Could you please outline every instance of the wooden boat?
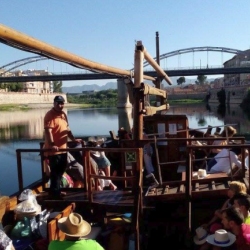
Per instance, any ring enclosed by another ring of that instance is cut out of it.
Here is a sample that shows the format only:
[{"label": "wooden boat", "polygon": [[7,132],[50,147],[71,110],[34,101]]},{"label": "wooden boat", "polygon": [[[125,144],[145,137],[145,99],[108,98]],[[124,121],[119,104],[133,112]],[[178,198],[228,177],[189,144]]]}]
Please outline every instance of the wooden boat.
[{"label": "wooden boat", "polygon": [[[183,238],[177,240],[178,244],[184,249],[192,248],[192,243],[188,243],[186,239],[193,239],[190,235],[198,225],[204,221],[226,198],[229,185],[232,180],[238,180],[244,182],[249,191],[249,176],[245,176],[244,163],[240,173],[234,177],[224,173],[214,174],[201,179],[194,176],[195,171],[191,171],[195,162],[193,158],[193,151],[200,147],[189,143],[195,139],[188,138],[185,128],[188,124],[186,116],[172,116],[156,114],[155,116],[145,117],[145,126],[152,129],[151,139],[143,140],[121,140],[119,148],[104,148],[98,149],[84,146],[76,149],[69,148],[68,151],[81,151],[85,171],[86,181],[83,188],[75,188],[65,189],[67,193],[63,200],[52,200],[47,199],[48,188],[45,173],[43,157],[41,157],[41,165],[42,179],[28,187],[24,187],[22,172],[22,157],[31,152],[43,153],[44,149],[16,149],[19,183],[19,192],[9,197],[2,197],[0,205],[0,220],[3,215],[12,214],[18,202],[18,193],[29,187],[37,195],[37,199],[42,208],[50,210],[55,208],[61,213],[48,225],[48,240],[63,239],[64,235],[60,233],[56,225],[56,220],[61,216],[65,216],[71,211],[86,212],[88,220],[92,223],[100,225],[104,231],[111,226],[129,229],[129,233],[137,235],[134,242],[138,249],[146,247],[138,240],[142,237],[150,242],[154,236],[154,230],[164,227],[169,240],[178,235],[185,235],[185,242]],[[120,159],[121,175],[114,177],[103,177],[93,172],[90,162],[90,154],[91,150],[104,150],[106,154],[118,154]],[[142,145],[150,141],[155,148],[155,164],[158,168],[156,176],[160,183],[158,187],[151,189],[143,183]],[[108,190],[102,191],[97,190],[97,178],[108,178],[117,183],[121,182],[117,191]],[[164,138],[154,134],[154,128],[159,128],[158,124],[163,124],[166,129]],[[127,224],[122,220],[121,215],[126,213],[132,213],[131,222]],[[243,137],[234,137],[235,140],[241,141],[241,145],[234,145],[233,147],[249,148],[249,145],[245,144]],[[179,126],[180,133],[173,133],[172,123]],[[116,225],[112,218],[120,218],[121,225]],[[200,138],[199,140],[208,141],[212,138]],[[214,148],[214,146],[203,146],[201,148]],[[127,245],[130,238],[126,237]],[[171,133],[167,129],[171,127]],[[223,146],[228,148],[233,146]]]},{"label": "wooden boat", "polygon": [[[160,84],[163,78],[171,85],[171,80],[148,53],[140,41],[137,42],[135,50],[135,70],[132,75],[130,71],[125,71],[95,63],[58,49],[0,25],[0,39],[7,44],[70,63],[76,66],[117,75],[126,78],[128,85],[132,86],[133,92],[132,98],[134,115],[133,131],[133,140],[121,140],[118,148],[110,148],[94,149],[96,151],[101,150],[108,154],[118,154],[121,172],[119,176],[106,177],[100,176],[92,169],[90,158],[90,152],[93,148],[83,145],[82,148],[74,149],[69,148],[68,151],[80,151],[82,155],[82,163],[84,167],[85,179],[84,187],[67,189],[67,195],[61,200],[52,200],[47,198],[46,193],[48,189],[46,176],[44,168],[43,149],[16,149],[19,187],[19,192],[9,197],[2,197],[0,205],[1,210],[0,216],[12,214],[18,202],[17,198],[20,192],[27,188],[31,188],[37,196],[38,201],[42,208],[61,210],[60,215],[52,221],[51,225],[48,229],[49,239],[63,239],[63,235],[59,234],[56,222],[58,217],[66,215],[73,210],[83,213],[92,224],[98,223],[104,230],[108,230],[111,225],[115,228],[113,232],[122,232],[122,238],[117,236],[120,243],[115,244],[116,249],[128,249],[129,236],[133,235],[133,240],[134,249],[144,249],[149,250],[155,248],[155,242],[165,244],[173,243],[177,249],[193,249],[192,236],[194,229],[213,213],[214,209],[218,208],[225,199],[230,181],[237,180],[244,182],[249,191],[249,179],[245,175],[245,167],[244,162],[238,175],[231,175],[219,174],[207,177],[203,179],[194,178],[194,168],[193,151],[200,149],[210,149],[214,146],[203,146],[192,145],[192,140],[208,141],[212,138],[189,138],[187,116],[171,116],[167,115],[168,106],[166,92],[160,90]],[[155,188],[149,188],[143,184],[143,146],[148,142],[153,143],[155,150],[155,161],[157,168],[157,175],[160,185]],[[41,153],[41,180],[27,187],[23,185],[22,164],[22,155],[31,152]],[[114,190],[97,191],[97,180],[106,178],[120,183],[119,190]],[[143,75],[143,62],[145,58],[160,76],[156,79]],[[159,100],[160,107],[147,107],[144,100],[146,95],[156,95]],[[232,146],[250,150],[249,146],[245,143],[244,138],[234,138],[240,140],[241,144]],[[150,132],[151,138],[143,140],[143,130],[144,126]],[[143,83],[144,78],[155,82],[156,89]],[[124,213],[131,213],[131,221],[122,220]],[[107,249],[114,249],[111,244],[107,244]]]}]

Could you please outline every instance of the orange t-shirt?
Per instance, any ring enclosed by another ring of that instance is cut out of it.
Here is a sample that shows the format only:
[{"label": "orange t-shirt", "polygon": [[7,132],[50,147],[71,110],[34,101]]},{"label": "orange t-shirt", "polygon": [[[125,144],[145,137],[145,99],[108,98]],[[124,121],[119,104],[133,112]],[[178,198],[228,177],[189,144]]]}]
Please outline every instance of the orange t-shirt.
[{"label": "orange t-shirt", "polygon": [[[47,112],[44,118],[44,128],[51,128],[52,130],[53,139],[56,146],[61,149],[67,148],[68,134],[68,133],[70,129],[68,123],[67,116],[65,112],[57,112],[53,107],[51,110]],[[47,139],[45,135],[45,141],[44,148],[51,148],[51,147],[48,143],[48,137]],[[56,152],[52,151],[54,152],[48,152],[48,155],[60,154],[63,152]]]}]

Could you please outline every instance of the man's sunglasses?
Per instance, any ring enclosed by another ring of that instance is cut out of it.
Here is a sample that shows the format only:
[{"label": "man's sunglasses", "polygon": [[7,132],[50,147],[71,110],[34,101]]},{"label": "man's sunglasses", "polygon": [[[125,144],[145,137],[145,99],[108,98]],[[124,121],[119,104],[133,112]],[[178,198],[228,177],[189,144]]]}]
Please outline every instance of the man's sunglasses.
[{"label": "man's sunglasses", "polygon": [[55,102],[59,105],[64,105],[64,102]]}]

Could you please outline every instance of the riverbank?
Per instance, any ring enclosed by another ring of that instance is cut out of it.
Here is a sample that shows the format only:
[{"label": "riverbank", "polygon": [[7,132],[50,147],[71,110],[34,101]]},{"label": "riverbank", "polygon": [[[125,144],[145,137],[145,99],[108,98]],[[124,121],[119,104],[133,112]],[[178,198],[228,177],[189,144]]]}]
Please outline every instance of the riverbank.
[{"label": "riverbank", "polygon": [[[0,111],[15,111],[22,110],[39,109],[47,109],[52,107],[54,105],[51,103],[31,103],[29,104],[1,104],[0,107]],[[94,105],[84,104],[76,104],[66,103],[65,106],[65,108],[69,109],[82,108],[88,108],[93,106]]]}]

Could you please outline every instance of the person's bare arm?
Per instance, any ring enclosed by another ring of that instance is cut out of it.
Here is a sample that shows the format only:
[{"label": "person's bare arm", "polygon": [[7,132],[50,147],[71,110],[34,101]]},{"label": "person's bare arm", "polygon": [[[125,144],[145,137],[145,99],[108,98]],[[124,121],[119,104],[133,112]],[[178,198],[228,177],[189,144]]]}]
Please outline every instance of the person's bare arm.
[{"label": "person's bare arm", "polygon": [[228,205],[229,200],[230,199],[226,200],[220,209],[216,210],[213,217],[207,224],[203,224],[202,227],[206,228],[207,230],[208,228],[209,227],[218,219],[221,218],[221,211],[227,207]]},{"label": "person's bare arm", "polygon": [[82,142],[82,139],[76,139],[73,135],[71,130],[68,131],[68,136],[71,141],[76,142]]},{"label": "person's bare arm", "polygon": [[55,144],[52,132],[52,129],[50,128],[45,128],[45,136],[49,145],[49,146],[53,149],[51,150],[58,151],[58,148]]}]

